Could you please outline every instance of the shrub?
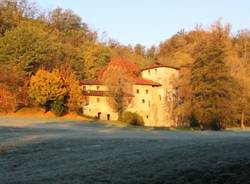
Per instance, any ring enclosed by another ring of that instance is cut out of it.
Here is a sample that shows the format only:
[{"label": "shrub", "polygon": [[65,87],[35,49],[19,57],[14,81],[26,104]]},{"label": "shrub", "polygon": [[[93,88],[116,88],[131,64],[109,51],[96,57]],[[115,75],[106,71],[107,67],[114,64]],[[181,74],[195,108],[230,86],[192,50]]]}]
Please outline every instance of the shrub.
[{"label": "shrub", "polygon": [[144,125],[144,122],[142,117],[138,114],[134,112],[129,112],[127,111],[123,113],[122,117],[122,121],[132,125]]},{"label": "shrub", "polygon": [[63,102],[61,101],[55,101],[51,104],[51,108],[50,108],[53,113],[57,116],[62,116],[66,111],[66,107],[65,107]]},{"label": "shrub", "polygon": [[225,124],[222,122],[216,119],[213,119],[209,124],[209,128],[213,130],[222,130],[226,128]]},{"label": "shrub", "polygon": [[199,127],[199,123],[197,119],[194,114],[195,113],[192,113],[190,119],[190,126],[193,127]]}]

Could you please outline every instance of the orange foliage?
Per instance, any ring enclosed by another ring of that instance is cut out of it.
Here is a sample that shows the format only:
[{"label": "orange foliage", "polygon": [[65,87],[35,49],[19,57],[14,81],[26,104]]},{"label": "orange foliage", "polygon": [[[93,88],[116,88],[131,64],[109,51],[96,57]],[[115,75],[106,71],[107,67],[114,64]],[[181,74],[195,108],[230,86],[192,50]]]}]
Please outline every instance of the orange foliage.
[{"label": "orange foliage", "polygon": [[4,84],[0,84],[0,109],[6,112],[13,111],[15,107],[16,101],[15,95],[14,97],[13,95]]}]

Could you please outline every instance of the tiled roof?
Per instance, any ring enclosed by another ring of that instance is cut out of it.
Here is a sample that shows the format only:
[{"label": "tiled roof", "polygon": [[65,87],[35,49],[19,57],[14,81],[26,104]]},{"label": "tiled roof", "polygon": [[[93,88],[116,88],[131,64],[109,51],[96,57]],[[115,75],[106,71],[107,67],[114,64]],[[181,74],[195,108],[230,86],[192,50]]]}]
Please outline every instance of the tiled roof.
[{"label": "tiled roof", "polygon": [[[86,96],[110,96],[110,95],[109,91],[104,91],[90,90],[86,90],[88,91],[83,91],[83,95]],[[131,94],[125,94],[125,96],[129,97],[133,97],[133,95]]]},{"label": "tiled roof", "polygon": [[[98,80],[84,80],[80,81],[82,85],[104,85],[104,83],[102,80],[104,76],[106,71],[108,71],[107,68],[118,67],[120,67],[126,70],[128,75],[128,76],[132,78],[132,82],[137,85],[146,85],[157,86],[161,86],[161,84],[157,82],[147,79],[140,77],[138,77],[138,73],[139,69],[138,69],[137,65],[130,61],[125,59],[113,59],[111,61],[106,69],[103,69],[99,71],[99,75]],[[148,69],[160,67],[168,67],[176,69],[178,68],[163,65],[159,63],[154,63],[156,64],[152,66],[144,69],[141,71]]]},{"label": "tiled roof", "polygon": [[147,79],[145,79],[141,77],[135,77],[137,78],[133,78],[133,80],[134,84],[139,85],[146,85],[157,86],[161,86],[161,84],[157,82]]},{"label": "tiled roof", "polygon": [[127,59],[114,59],[109,63],[108,67],[112,67],[114,66],[121,67],[126,70],[133,73],[137,73],[139,70],[138,66],[136,64],[131,61]]},{"label": "tiled roof", "polygon": [[80,84],[85,85],[103,85],[104,83],[102,81],[98,80],[82,80],[81,79]]},{"label": "tiled roof", "polygon": [[98,75],[98,79],[102,79],[104,76],[106,71],[108,71],[110,69],[118,68],[122,68],[126,73],[131,74],[138,74],[140,71],[139,67],[134,63],[131,61],[127,59],[119,58],[115,59],[112,59],[109,63],[107,67],[103,68],[100,71],[99,69]]},{"label": "tiled roof", "polygon": [[[137,85],[146,85],[157,86],[161,86],[161,84],[157,82],[147,79],[145,79],[141,77],[134,76],[133,78],[132,76],[132,82]],[[104,85],[104,82],[103,82],[99,80],[82,80],[80,81],[81,85]]]}]

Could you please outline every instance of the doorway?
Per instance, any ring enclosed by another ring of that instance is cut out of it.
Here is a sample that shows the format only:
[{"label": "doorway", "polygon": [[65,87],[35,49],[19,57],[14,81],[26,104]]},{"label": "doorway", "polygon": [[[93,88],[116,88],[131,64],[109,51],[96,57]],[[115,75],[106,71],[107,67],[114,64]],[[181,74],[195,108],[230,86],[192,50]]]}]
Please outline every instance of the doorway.
[{"label": "doorway", "polygon": [[110,114],[107,114],[107,120],[110,120]]},{"label": "doorway", "polygon": [[97,119],[100,119],[101,117],[101,112],[98,112]]}]

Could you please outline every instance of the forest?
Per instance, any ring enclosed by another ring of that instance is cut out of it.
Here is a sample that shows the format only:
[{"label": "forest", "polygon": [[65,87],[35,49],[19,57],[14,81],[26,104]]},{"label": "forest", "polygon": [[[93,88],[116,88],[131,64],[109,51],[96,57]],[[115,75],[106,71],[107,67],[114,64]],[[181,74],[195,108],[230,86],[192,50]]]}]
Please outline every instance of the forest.
[{"label": "forest", "polygon": [[124,45],[113,39],[104,42],[99,39],[99,35],[94,31],[72,10],[59,8],[49,11],[44,11],[35,4],[25,0],[0,0],[0,111],[9,112],[14,112],[24,107],[42,106],[48,111],[50,110],[59,116],[66,112],[71,111],[79,112],[80,105],[84,98],[81,92],[79,81],[83,79],[96,79],[99,71],[105,67],[114,58],[124,58],[133,62],[141,68],[151,65],[156,62],[180,68],[180,76],[175,83],[177,93],[174,104],[173,114],[180,125],[187,122],[194,126],[201,125],[206,128],[219,129],[235,126],[245,127],[250,124],[250,30],[239,30],[236,34],[231,33],[231,24],[223,25],[219,20],[214,22],[208,29],[201,26],[196,26],[190,31],[181,30],[171,37],[164,40],[158,45],[147,48],[143,44],[129,45]]}]

